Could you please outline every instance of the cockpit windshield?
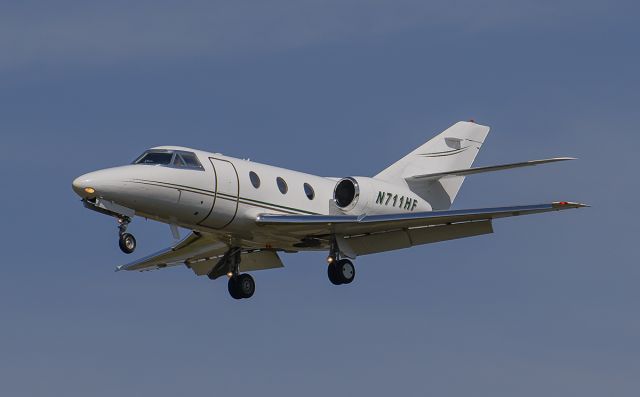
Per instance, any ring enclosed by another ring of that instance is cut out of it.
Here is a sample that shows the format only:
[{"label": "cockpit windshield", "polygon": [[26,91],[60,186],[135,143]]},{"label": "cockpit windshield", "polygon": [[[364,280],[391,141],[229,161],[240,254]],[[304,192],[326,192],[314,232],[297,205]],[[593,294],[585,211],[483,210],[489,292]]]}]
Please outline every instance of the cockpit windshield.
[{"label": "cockpit windshield", "polygon": [[149,150],[144,153],[133,162],[133,164],[156,165],[165,166],[175,168],[191,169],[204,170],[200,162],[194,153],[180,150]]},{"label": "cockpit windshield", "polygon": [[148,151],[143,154],[139,159],[135,161],[135,164],[162,165],[170,165],[173,157],[173,152],[160,152]]}]

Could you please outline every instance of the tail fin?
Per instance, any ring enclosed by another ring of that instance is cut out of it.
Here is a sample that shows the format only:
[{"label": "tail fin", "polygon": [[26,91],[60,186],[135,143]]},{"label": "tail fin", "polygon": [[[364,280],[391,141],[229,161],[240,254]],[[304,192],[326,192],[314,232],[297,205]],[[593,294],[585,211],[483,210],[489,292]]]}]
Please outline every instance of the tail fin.
[{"label": "tail fin", "polygon": [[450,171],[470,168],[491,128],[471,122],[458,122],[407,155],[375,176],[375,178],[387,181],[392,183],[407,184],[412,191],[430,203],[434,210],[442,210],[449,209],[457,195],[465,176],[459,176],[435,180],[422,181],[411,177],[418,175],[442,173]]}]

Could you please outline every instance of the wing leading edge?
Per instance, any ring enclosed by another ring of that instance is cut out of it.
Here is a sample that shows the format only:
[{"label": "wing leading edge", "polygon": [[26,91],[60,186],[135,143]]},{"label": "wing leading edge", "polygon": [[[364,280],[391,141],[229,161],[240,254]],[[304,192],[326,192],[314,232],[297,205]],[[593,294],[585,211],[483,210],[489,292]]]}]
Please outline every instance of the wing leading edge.
[{"label": "wing leading edge", "polygon": [[126,270],[131,271],[140,271],[151,270],[183,264],[188,261],[197,261],[221,257],[228,250],[228,246],[222,242],[208,236],[194,232],[174,246],[163,250],[125,265],[117,266],[116,271]]},{"label": "wing leading edge", "polygon": [[[215,269],[215,278],[227,273],[227,269],[222,267],[221,260],[230,249],[227,244],[210,235],[194,232],[172,247],[163,250],[125,265],[117,266],[116,271],[126,270],[131,271],[146,271],[185,264],[195,272],[197,276],[208,275]],[[277,253],[272,250],[241,250],[242,259],[240,265],[240,271],[250,271],[270,269],[284,267]]]},{"label": "wing leading edge", "polygon": [[273,215],[267,214],[259,215],[256,220],[258,225],[276,227],[280,230],[308,235],[315,234],[321,235],[328,234],[338,234],[348,236],[373,233],[389,232],[394,230],[490,220],[500,218],[587,207],[587,205],[573,202],[554,202],[547,204],[503,207],[446,211],[438,211],[415,213],[404,213],[384,215],[363,215],[359,216],[339,215],[335,216],[315,215]]}]

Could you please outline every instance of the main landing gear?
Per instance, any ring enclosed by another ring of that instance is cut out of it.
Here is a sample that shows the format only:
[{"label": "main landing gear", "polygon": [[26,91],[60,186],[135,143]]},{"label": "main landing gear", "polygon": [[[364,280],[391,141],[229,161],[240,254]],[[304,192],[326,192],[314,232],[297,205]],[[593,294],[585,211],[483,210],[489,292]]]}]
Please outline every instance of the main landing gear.
[{"label": "main landing gear", "polygon": [[134,252],[136,247],[136,240],[132,234],[126,232],[128,225],[131,221],[131,219],[127,217],[118,218],[119,240],[119,246],[122,251],[126,254],[130,254]]},{"label": "main landing gear", "polygon": [[252,297],[255,291],[255,282],[252,276],[245,273],[246,274],[235,275],[229,278],[228,283],[228,290],[231,296],[235,299],[246,299]]},{"label": "main landing gear", "polygon": [[228,278],[228,291],[232,298],[237,299],[246,299],[252,297],[255,291],[255,282],[252,276],[248,274],[240,274],[239,264],[240,265],[242,250],[240,247],[231,247],[211,270],[208,274],[209,279],[214,280],[226,274]]},{"label": "main landing gear", "polygon": [[355,275],[355,267],[351,261],[347,259],[342,259],[338,260],[334,260],[329,263],[327,271],[330,282],[335,285],[348,284],[354,281]]},{"label": "main landing gear", "polygon": [[328,265],[327,273],[330,281],[333,285],[350,284],[355,279],[355,267],[349,259],[341,259],[340,256],[341,252],[336,241],[334,240],[331,245],[329,255],[327,259]]},{"label": "main landing gear", "polygon": [[330,282],[335,285],[348,284],[354,281],[355,275],[355,267],[349,259],[340,259],[340,251],[338,248],[338,244],[334,241],[332,245],[331,245],[329,257],[327,258],[328,266],[327,272]]}]

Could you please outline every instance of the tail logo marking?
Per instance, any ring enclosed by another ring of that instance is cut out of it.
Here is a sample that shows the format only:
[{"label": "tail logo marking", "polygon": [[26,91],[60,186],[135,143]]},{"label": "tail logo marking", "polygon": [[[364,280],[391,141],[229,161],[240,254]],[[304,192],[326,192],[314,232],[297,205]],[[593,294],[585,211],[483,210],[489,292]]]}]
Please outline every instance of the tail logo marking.
[{"label": "tail logo marking", "polygon": [[467,150],[470,146],[466,146],[461,148],[446,151],[427,153],[418,154],[419,156],[426,157],[441,157],[455,155],[463,152]]}]

